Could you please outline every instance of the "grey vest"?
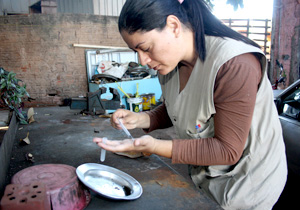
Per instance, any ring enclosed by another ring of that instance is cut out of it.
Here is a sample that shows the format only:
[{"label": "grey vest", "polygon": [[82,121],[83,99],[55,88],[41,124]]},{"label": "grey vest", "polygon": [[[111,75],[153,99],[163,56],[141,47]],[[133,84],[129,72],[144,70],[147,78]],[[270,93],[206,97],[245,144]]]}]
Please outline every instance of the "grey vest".
[{"label": "grey vest", "polygon": [[[277,200],[285,184],[287,171],[284,143],[282,137],[282,132],[276,108],[273,101],[273,94],[271,86],[266,74],[266,59],[263,53],[259,49],[241,42],[226,38],[224,39],[215,37],[207,36],[206,41],[207,56],[205,62],[202,62],[198,59],[191,74],[188,82],[183,90],[179,93],[180,84],[179,81],[179,73],[177,69],[171,72],[167,75],[160,75],[159,77],[168,114],[172,121],[177,134],[181,139],[214,137],[214,117],[215,111],[213,95],[215,80],[218,71],[223,64],[235,56],[247,53],[256,53],[259,55],[262,68],[262,78],[259,89],[257,93],[253,117],[250,130],[242,156],[237,164],[229,166],[227,165],[203,166],[190,166],[190,171],[193,182],[198,186],[225,209],[271,209],[274,204]],[[201,131],[196,132],[195,125],[201,124]]]}]

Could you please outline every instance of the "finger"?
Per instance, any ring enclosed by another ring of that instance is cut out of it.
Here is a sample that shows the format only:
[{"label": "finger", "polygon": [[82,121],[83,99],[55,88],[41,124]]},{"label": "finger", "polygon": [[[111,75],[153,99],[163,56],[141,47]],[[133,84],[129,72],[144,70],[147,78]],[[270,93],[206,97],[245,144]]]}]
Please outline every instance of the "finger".
[{"label": "finger", "polygon": [[102,138],[94,137],[93,140],[93,142],[98,143],[102,142]]},{"label": "finger", "polygon": [[106,140],[104,144],[103,139],[104,138],[95,137],[94,139],[93,137],[93,142],[97,143],[99,146],[102,145],[116,146],[124,144],[133,144],[132,140],[131,139],[117,140]]},{"label": "finger", "polygon": [[[109,140],[105,140],[105,141],[104,143],[103,138],[101,138],[95,137],[94,139],[93,137],[93,142],[94,142],[100,146],[101,147],[103,146],[101,145],[110,144],[111,144],[111,141]],[[116,145],[116,142],[115,143]]]},{"label": "finger", "polygon": [[139,150],[143,152],[152,153],[153,149],[155,146],[154,138],[148,135],[145,135],[139,138],[135,139],[134,146],[135,148],[139,148]]},{"label": "finger", "polygon": [[115,119],[116,119],[116,118],[112,116],[110,120],[111,124],[111,126],[117,129],[118,129],[118,125]]},{"label": "finger", "polygon": [[132,129],[136,128],[136,117],[134,113],[131,113],[129,114],[125,117],[120,119],[120,120],[127,129]]},{"label": "finger", "polygon": [[125,140],[107,140],[105,144],[109,146],[113,146],[114,147],[125,143],[123,141]]},{"label": "finger", "polygon": [[115,128],[120,130],[121,129],[122,129],[117,118],[121,119],[125,118],[128,114],[128,110],[120,109],[119,109],[115,111],[110,120],[111,121],[111,125]]},{"label": "finger", "polygon": [[113,120],[113,121],[117,123],[117,118],[123,118],[127,116],[130,111],[128,110],[123,109],[119,109],[115,111],[112,116]]},{"label": "finger", "polygon": [[140,139],[138,138],[137,137],[134,141],[134,146],[135,146],[137,147],[141,145]]},{"label": "finger", "polygon": [[134,142],[134,145],[137,146],[146,146],[149,142],[150,138],[152,138],[151,136],[145,135],[139,138],[136,138]]},{"label": "finger", "polygon": [[106,150],[113,152],[123,152],[132,151],[134,148],[132,141],[126,140],[122,140],[124,141],[111,141],[107,144],[99,143],[98,145],[100,146]]}]

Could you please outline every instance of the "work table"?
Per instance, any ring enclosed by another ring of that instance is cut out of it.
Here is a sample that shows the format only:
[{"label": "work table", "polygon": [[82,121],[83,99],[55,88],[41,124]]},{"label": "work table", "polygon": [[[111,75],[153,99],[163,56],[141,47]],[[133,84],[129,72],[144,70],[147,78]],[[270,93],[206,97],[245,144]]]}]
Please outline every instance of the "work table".
[{"label": "work table", "polygon": [[[91,191],[91,200],[86,210],[99,209],[166,209],[221,209],[215,202],[210,199],[195,187],[188,175],[187,169],[187,165],[173,165],[169,159],[163,158],[156,155],[146,156],[135,158],[129,158],[109,152],[106,153],[106,158],[104,162],[100,162],[100,149],[92,140],[93,136],[106,137],[109,139],[122,139],[126,137],[124,133],[111,127],[108,118],[102,118],[98,116],[85,115],[81,115],[78,110],[72,110],[68,107],[42,107],[38,108],[34,108],[35,115],[34,116],[35,122],[27,125],[19,125],[12,153],[9,170],[7,176],[7,184],[9,184],[13,175],[19,171],[28,167],[43,164],[64,164],[72,166],[76,168],[80,165],[86,163],[94,163],[103,164],[120,170],[128,174],[134,178],[142,185],[143,193],[139,199],[127,201],[110,199],[99,195]],[[156,138],[165,139],[171,139],[176,136],[171,128],[166,130],[159,130],[149,133]],[[145,134],[141,129],[136,129],[131,131],[132,137],[138,137]],[[20,140],[26,137],[29,131],[30,145],[20,144]],[[34,158],[33,162],[25,159],[25,157],[30,152]]]}]

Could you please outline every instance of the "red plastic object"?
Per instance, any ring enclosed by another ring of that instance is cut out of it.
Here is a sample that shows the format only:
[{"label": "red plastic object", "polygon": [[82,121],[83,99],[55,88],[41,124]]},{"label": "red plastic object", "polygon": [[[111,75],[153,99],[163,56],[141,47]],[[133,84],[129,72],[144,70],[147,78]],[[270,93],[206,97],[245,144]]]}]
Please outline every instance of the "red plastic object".
[{"label": "red plastic object", "polygon": [[6,186],[4,194],[1,200],[1,209],[4,210],[31,210],[35,209],[42,210],[50,210],[51,208],[49,199],[48,199],[45,185],[43,183],[35,182],[31,182],[33,183],[27,185],[15,184],[11,184]]},{"label": "red plastic object", "polygon": [[41,182],[45,184],[47,192],[47,195],[52,205],[52,210],[81,210],[85,208],[89,203],[91,197],[88,189],[83,185],[79,181],[76,174],[76,169],[71,166],[60,164],[41,164],[43,165],[38,165],[27,168],[15,174],[12,179],[12,184],[29,184],[33,182]]}]

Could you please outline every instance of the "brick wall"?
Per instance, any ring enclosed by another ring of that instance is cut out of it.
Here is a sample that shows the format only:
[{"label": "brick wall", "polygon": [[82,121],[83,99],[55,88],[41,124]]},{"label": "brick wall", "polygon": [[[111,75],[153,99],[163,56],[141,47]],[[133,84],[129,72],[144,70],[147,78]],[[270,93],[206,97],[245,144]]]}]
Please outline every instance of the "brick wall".
[{"label": "brick wall", "polygon": [[37,99],[29,105],[58,105],[62,103],[63,99],[83,95],[85,96],[88,90],[85,55],[85,48],[73,48],[73,43],[80,44],[115,46],[126,46],[118,32],[117,23],[117,17],[108,17],[92,15],[70,14],[35,14],[26,16],[0,16],[0,66],[6,70],[15,72],[18,78],[22,79],[27,85],[27,90],[32,98]]},{"label": "brick wall", "polygon": [[273,77],[270,77],[274,83],[279,74],[279,69],[276,65],[276,58],[281,63],[282,63],[287,75],[287,86],[291,84],[295,81],[300,78],[300,0],[274,0],[274,4],[272,33],[271,62],[271,71],[273,71]]}]

